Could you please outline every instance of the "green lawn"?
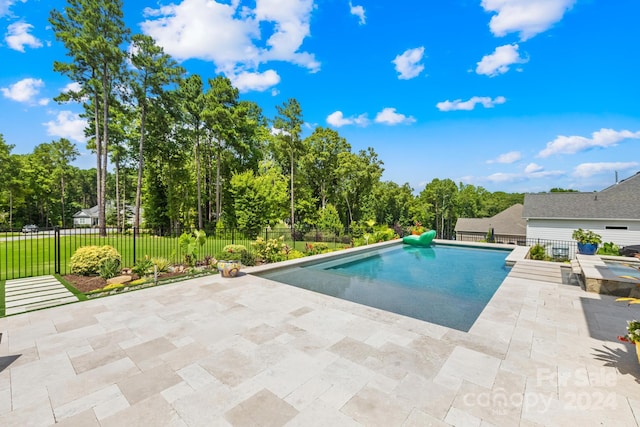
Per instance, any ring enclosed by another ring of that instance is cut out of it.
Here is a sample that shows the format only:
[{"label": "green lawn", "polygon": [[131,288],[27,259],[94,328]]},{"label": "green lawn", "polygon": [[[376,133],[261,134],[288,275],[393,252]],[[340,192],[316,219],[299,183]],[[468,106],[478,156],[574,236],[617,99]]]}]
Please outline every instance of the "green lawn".
[{"label": "green lawn", "polygon": [[0,317],[4,317],[6,315],[5,290],[5,282],[4,280],[0,280]]}]

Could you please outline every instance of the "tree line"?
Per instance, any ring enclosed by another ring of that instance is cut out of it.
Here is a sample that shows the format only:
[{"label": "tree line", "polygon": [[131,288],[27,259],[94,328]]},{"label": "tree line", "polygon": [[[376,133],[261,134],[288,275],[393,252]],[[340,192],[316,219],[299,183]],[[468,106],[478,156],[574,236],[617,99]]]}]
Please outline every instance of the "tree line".
[{"label": "tree line", "polygon": [[409,185],[381,180],[384,165],[372,147],[354,153],[349,143],[333,129],[317,126],[308,137],[302,138],[303,110],[295,97],[276,107],[276,117],[266,118],[258,104],[242,99],[229,79],[219,75],[205,80],[198,74],[188,74],[148,36],[130,33],[123,20],[122,0],[69,0],[63,11],[51,10],[50,21],[57,40],[67,49],[67,61],[54,61],[53,68],[77,84],[76,89],[59,94],[57,102],[81,102],[88,125],[84,132],[96,159],[96,167],[86,171],[70,165],[78,156],[77,147],[65,138],[38,145],[30,154],[12,154],[13,146],[0,135],[0,161],[4,165],[0,170],[0,223],[14,227],[31,222],[43,226],[72,226],[72,215],[80,209],[98,206],[98,229],[106,234],[106,227],[197,228],[232,227],[253,236],[263,228],[285,221],[293,231],[313,227],[340,230],[366,221],[389,225],[408,226],[418,223],[437,230],[439,237],[451,238],[457,217],[489,217],[524,199],[522,194],[492,193],[481,187],[434,178],[417,196]]}]

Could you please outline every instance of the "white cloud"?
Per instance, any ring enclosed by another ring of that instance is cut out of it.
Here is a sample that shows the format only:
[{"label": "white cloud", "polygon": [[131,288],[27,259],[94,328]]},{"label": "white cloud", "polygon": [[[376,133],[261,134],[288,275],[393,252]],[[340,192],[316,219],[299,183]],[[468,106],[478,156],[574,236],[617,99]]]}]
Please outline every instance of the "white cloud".
[{"label": "white cloud", "polygon": [[424,54],[424,47],[417,47],[419,48],[409,49],[399,55],[392,61],[395,65],[395,69],[399,74],[398,79],[411,79],[418,76],[424,69],[424,65],[420,63],[422,61]]},{"label": "white cloud", "polygon": [[369,121],[366,114],[362,114],[358,116],[352,116],[347,118],[346,119],[341,111],[336,111],[328,116],[326,120],[329,125],[336,127],[341,127],[347,125],[367,126],[369,123]]},{"label": "white cloud", "polygon": [[451,111],[462,110],[469,111],[474,109],[477,104],[482,104],[486,108],[492,108],[496,105],[506,103],[506,98],[502,96],[499,96],[494,99],[487,97],[481,97],[475,96],[466,101],[459,99],[452,101],[447,100],[442,102],[437,103],[436,106],[440,111]]},{"label": "white cloud", "polygon": [[407,124],[413,123],[416,121],[415,118],[398,113],[397,113],[395,108],[385,108],[375,116],[375,123],[380,123],[388,125]]},{"label": "white cloud", "polygon": [[628,130],[618,131],[604,128],[600,130],[592,133],[592,137],[588,138],[580,136],[558,136],[555,140],[548,142],[546,148],[537,155],[543,158],[548,157],[554,154],[573,154],[594,148],[605,148],[613,146],[626,139],[640,139],[640,131],[634,132]]},{"label": "white cloud", "polygon": [[48,99],[44,99],[35,100],[40,91],[40,88],[44,87],[44,83],[41,79],[25,78],[8,87],[0,88],[4,96],[5,97],[14,101],[35,105],[33,104],[45,105],[48,103]]},{"label": "white cloud", "polygon": [[[6,15],[11,15],[10,11],[10,7],[17,2],[14,0],[0,0],[0,17],[2,17]],[[17,0],[23,2],[21,3],[26,3],[26,0]]]},{"label": "white cloud", "polygon": [[359,24],[363,26],[366,22],[365,10],[364,10],[363,6],[358,5],[354,6],[351,1],[350,3],[349,1],[350,13],[355,16],[359,17]]},{"label": "white cloud", "polygon": [[496,159],[487,161],[487,163],[493,163],[510,164],[515,162],[521,159],[522,157],[521,153],[518,151],[512,151],[499,155]]},{"label": "white cloud", "polygon": [[87,121],[83,119],[78,114],[65,110],[58,113],[55,120],[44,123],[44,125],[47,129],[47,134],[51,136],[71,139],[78,142],[83,142],[87,140],[84,135],[84,131],[87,125]]},{"label": "white cloud", "polygon": [[[320,64],[311,53],[299,51],[304,39],[310,35],[310,20],[314,5],[313,0],[256,0],[255,9],[240,5],[240,0],[234,0],[226,4],[210,0],[182,0],[184,1],[155,9],[145,8],[145,17],[148,19],[140,24],[143,32],[153,37],[164,50],[179,61],[195,58],[214,62],[217,70],[229,76],[239,76],[246,72],[261,74],[262,78],[254,79],[258,90],[264,90],[264,82],[275,81],[273,73],[259,73],[259,66],[270,61],[285,61],[301,66],[312,72],[320,71]],[[254,87],[246,86],[244,90],[250,90]]]},{"label": "white cloud", "polygon": [[491,175],[486,178],[486,181],[494,183],[510,183],[527,181],[535,179],[541,179],[556,178],[565,175],[564,171],[557,170],[551,171],[544,171],[542,167],[534,164],[530,164],[525,169],[523,173],[496,173]]},{"label": "white cloud", "polygon": [[21,52],[25,52],[25,46],[33,48],[38,48],[43,46],[41,41],[28,32],[34,27],[34,26],[23,21],[18,21],[8,26],[6,35],[5,36],[5,41],[10,48]]},{"label": "white cloud", "polygon": [[78,82],[73,82],[68,84],[63,88],[62,88],[61,92],[65,93],[70,92],[76,92],[76,93],[81,91],[82,87]]},{"label": "white cloud", "polygon": [[241,92],[247,92],[251,90],[262,92],[276,85],[280,82],[280,76],[273,70],[268,70],[262,73],[258,72],[250,72],[244,71],[236,75],[232,75],[229,77],[235,87]]},{"label": "white cloud", "polygon": [[577,178],[586,178],[606,172],[611,172],[632,169],[636,169],[640,164],[637,162],[604,162],[600,163],[584,163],[577,166],[572,175]]},{"label": "white cloud", "polygon": [[482,0],[481,4],[485,11],[497,13],[491,19],[489,24],[491,32],[496,36],[500,37],[513,32],[520,32],[520,40],[524,41],[534,36],[547,30],[555,23],[561,20],[565,12],[575,4],[576,0]]},{"label": "white cloud", "polygon": [[543,167],[534,163],[529,163],[525,168],[525,172],[526,174],[530,174],[542,171],[543,169]]},{"label": "white cloud", "polygon": [[485,56],[477,64],[476,73],[482,75],[487,75],[491,77],[506,73],[509,69],[509,65],[529,62],[527,58],[520,57],[518,50],[519,48],[518,44],[509,44],[497,47],[493,53]]},{"label": "white cloud", "polygon": [[488,182],[497,183],[506,183],[504,182],[510,183],[524,180],[524,178],[521,174],[511,173],[495,173],[490,175],[486,178]]}]

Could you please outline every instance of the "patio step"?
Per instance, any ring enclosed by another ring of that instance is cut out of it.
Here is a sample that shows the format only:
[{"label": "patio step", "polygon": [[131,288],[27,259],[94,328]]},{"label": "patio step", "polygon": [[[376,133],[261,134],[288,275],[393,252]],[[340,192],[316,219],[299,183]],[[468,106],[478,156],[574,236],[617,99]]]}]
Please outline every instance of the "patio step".
[{"label": "patio step", "polygon": [[5,283],[5,314],[8,315],[16,314],[39,309],[51,307],[78,301],[77,297],[72,293],[53,276],[43,276],[17,279],[7,280]]},{"label": "patio step", "polygon": [[562,264],[549,262],[529,260],[519,260],[512,268],[508,276],[508,277],[534,280],[562,284],[567,283],[568,275],[563,270]]}]

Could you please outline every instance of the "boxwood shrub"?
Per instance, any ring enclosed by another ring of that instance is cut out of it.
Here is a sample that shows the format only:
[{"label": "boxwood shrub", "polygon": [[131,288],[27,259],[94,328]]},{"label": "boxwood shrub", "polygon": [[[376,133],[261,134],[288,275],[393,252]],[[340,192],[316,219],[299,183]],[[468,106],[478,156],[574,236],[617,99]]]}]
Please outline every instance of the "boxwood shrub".
[{"label": "boxwood shrub", "polygon": [[72,274],[85,275],[94,275],[99,274],[102,265],[107,261],[110,263],[121,262],[121,256],[116,249],[109,245],[99,246],[91,245],[93,246],[84,246],[77,249],[72,256],[70,260],[70,270]]}]

